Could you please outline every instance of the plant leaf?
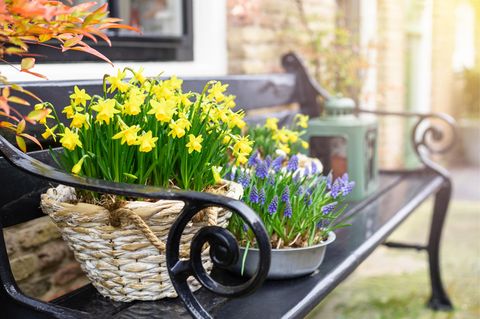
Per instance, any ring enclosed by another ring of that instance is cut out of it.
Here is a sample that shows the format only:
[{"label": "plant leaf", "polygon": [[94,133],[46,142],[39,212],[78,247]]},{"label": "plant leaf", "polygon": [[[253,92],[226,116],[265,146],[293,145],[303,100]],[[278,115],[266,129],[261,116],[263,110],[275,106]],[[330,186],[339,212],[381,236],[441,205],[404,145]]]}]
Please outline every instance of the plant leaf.
[{"label": "plant leaf", "polygon": [[8,101],[11,102],[23,105],[27,105],[27,106],[31,104],[27,101],[21,98],[14,96],[10,96],[9,98],[8,96]]},{"label": "plant leaf", "polygon": [[23,119],[22,119],[17,126],[16,130],[17,134],[19,134],[23,132],[26,126],[26,121]]},{"label": "plant leaf", "polygon": [[23,58],[21,62],[21,71],[28,70],[34,67],[35,63],[35,58],[30,58],[30,57],[28,58]]},{"label": "plant leaf", "polygon": [[27,150],[26,146],[25,139],[18,135],[17,134],[16,139],[17,144],[21,150],[25,153]]},{"label": "plant leaf", "polygon": [[28,139],[33,142],[37,145],[42,149],[43,149],[42,145],[41,144],[38,140],[38,139],[33,136],[30,135],[25,133],[23,133],[19,135],[21,136]]}]

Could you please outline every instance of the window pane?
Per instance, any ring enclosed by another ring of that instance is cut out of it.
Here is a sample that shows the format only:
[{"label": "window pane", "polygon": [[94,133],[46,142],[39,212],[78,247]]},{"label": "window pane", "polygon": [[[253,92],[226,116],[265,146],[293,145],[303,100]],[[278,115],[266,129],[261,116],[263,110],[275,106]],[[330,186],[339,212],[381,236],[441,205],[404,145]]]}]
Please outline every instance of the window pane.
[{"label": "window pane", "polygon": [[[123,23],[138,27],[142,31],[145,36],[182,36],[182,1],[176,0],[117,0],[118,11],[119,17],[123,19]],[[128,34],[134,35],[136,34],[125,30],[120,30],[120,34]]]},{"label": "window pane", "polygon": [[[92,0],[73,0],[71,1],[65,0],[60,1],[64,3],[64,4],[72,6],[88,2],[92,2]],[[95,0],[96,4],[97,3],[91,10],[95,10],[96,9],[108,1],[106,0]]]}]

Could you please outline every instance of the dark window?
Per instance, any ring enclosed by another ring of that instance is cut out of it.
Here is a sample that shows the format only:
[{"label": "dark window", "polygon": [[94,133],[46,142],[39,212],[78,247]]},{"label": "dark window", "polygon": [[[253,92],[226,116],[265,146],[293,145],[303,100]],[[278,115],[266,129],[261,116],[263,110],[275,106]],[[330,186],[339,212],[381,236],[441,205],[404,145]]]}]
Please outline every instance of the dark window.
[{"label": "dark window", "polygon": [[[192,0],[108,0],[109,6],[110,16],[122,18],[122,23],[137,27],[141,30],[142,34],[120,29],[108,30],[108,35],[112,43],[111,47],[101,41],[97,44],[90,41],[85,41],[113,61],[186,61],[193,60],[193,33]],[[99,61],[96,57],[83,53],[72,51],[61,53],[57,50],[38,45],[30,51],[43,55],[37,58],[37,62],[88,61]],[[74,5],[92,0],[74,0]],[[107,0],[97,0],[98,5],[104,4]]]}]

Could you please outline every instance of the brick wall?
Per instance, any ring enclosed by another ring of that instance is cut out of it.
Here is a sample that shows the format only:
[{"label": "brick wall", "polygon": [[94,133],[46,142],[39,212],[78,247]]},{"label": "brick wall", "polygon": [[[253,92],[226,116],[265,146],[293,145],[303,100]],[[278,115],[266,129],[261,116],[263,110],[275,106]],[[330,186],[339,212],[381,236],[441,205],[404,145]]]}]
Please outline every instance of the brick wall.
[{"label": "brick wall", "polygon": [[84,276],[79,264],[75,261],[71,252],[63,241],[57,228],[50,220],[48,216],[47,216],[5,229],[4,235],[11,265],[12,271],[19,287],[25,294],[44,300],[51,300],[88,283],[88,279]]},{"label": "brick wall", "polygon": [[[377,0],[378,8],[378,43],[377,50],[378,54],[377,63],[377,109],[381,110],[396,111],[403,111],[405,106],[405,99],[406,89],[404,85],[405,73],[405,18],[404,5],[403,1],[387,0]],[[403,162],[404,146],[405,126],[403,121],[396,117],[386,117],[381,119],[380,124],[380,136],[379,140],[380,156],[380,166],[384,168],[393,168],[402,166]]]},{"label": "brick wall", "polygon": [[280,58],[283,54],[293,50],[307,54],[309,49],[309,38],[306,32],[308,27],[312,32],[319,32],[333,29],[335,25],[336,9],[335,0],[325,0],[321,1],[309,0],[302,0],[306,19],[310,21],[307,28],[300,19],[299,1],[294,0],[228,0],[227,35],[229,73],[245,73],[249,74],[275,72],[281,72]]}]

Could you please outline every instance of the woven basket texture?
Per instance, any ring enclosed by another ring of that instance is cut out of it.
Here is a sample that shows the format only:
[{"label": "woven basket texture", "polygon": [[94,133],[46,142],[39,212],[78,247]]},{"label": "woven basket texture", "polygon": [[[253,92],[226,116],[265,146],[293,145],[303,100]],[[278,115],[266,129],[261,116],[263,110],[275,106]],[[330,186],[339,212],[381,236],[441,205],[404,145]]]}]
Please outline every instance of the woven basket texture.
[{"label": "woven basket texture", "polygon": [[[176,297],[177,295],[170,281],[167,269],[165,253],[165,245],[170,228],[184,206],[183,201],[161,200],[155,202],[131,201],[118,210],[111,212],[102,206],[78,202],[74,188],[60,185],[49,189],[41,197],[41,207],[44,213],[49,215],[61,231],[63,238],[74,253],[75,257],[92,283],[101,294],[116,301],[155,300],[167,297]],[[218,207],[213,207],[200,212],[186,227],[182,237],[180,255],[188,257],[190,244],[194,235],[200,228],[210,225],[226,227],[232,213]],[[240,200],[244,192],[238,183],[227,182],[220,194]],[[209,256],[209,249],[207,244],[201,254],[205,269],[210,272],[212,265]],[[193,291],[200,288],[200,284],[191,276],[188,281]]]}]

